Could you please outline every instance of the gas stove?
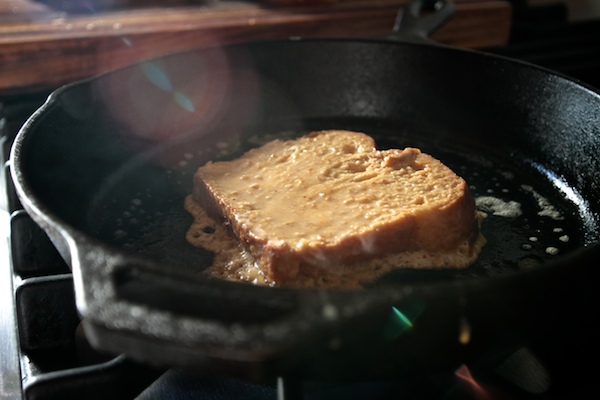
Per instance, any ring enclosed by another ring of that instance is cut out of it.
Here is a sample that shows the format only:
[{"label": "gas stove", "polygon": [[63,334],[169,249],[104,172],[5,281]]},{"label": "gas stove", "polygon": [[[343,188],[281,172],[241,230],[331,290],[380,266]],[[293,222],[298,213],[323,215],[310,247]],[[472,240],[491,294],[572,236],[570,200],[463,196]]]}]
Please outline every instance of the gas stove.
[{"label": "gas stove", "polygon": [[[588,368],[581,361],[599,356],[600,323],[591,320],[588,330],[570,335],[563,343],[553,343],[554,353],[548,354],[547,346],[521,348],[508,357],[491,365],[464,366],[452,371],[437,371],[389,380],[360,382],[302,382],[290,377],[282,377],[272,382],[248,382],[199,376],[189,371],[157,368],[133,362],[123,355],[104,354],[90,347],[81,329],[75,302],[72,273],[46,235],[24,211],[15,193],[10,177],[8,157],[12,140],[27,117],[45,100],[47,92],[0,99],[0,155],[4,164],[0,180],[0,230],[2,237],[0,252],[0,395],[2,399],[189,399],[193,398],[238,399],[395,399],[547,399],[584,398],[593,389],[596,375],[595,368]],[[545,19],[516,21],[510,45],[488,51],[540,65],[573,77],[595,87],[600,87],[600,21],[590,21],[574,24],[564,22],[564,16],[553,12]]]}]

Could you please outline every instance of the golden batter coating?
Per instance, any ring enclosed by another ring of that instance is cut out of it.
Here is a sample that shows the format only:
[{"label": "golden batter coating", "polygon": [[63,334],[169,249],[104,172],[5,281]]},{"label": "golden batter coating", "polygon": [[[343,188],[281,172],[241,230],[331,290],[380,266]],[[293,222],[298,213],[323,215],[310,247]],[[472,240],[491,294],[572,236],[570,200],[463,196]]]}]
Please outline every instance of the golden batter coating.
[{"label": "golden batter coating", "polygon": [[[199,168],[194,177],[193,201],[199,204],[212,217],[228,226],[269,282],[280,284],[329,283],[347,279],[348,270],[362,278],[383,273],[396,265],[407,266],[398,256],[412,255],[410,265],[418,267],[465,267],[475,260],[484,240],[479,234],[479,218],[466,182],[438,160],[414,148],[377,150],[373,139],[366,134],[348,131],[331,130],[314,132],[297,139],[285,141],[276,140],[249,151],[233,161],[210,162]],[[386,260],[374,267],[372,260]]]}]

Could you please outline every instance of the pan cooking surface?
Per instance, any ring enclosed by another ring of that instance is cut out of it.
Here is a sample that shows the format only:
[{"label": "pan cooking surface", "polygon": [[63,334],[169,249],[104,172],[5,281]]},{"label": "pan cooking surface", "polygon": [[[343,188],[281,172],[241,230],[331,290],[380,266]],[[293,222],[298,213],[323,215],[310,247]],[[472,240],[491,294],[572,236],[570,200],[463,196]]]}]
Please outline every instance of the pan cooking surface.
[{"label": "pan cooking surface", "polygon": [[[386,282],[401,283],[470,277],[492,276],[544,264],[587,244],[589,232],[594,230],[593,221],[587,219],[584,202],[561,181],[550,173],[522,159],[513,160],[486,153],[472,144],[440,140],[438,136],[421,132],[406,132],[397,126],[386,127],[367,121],[321,121],[306,123],[303,130],[273,131],[269,133],[251,134],[232,143],[225,140],[217,145],[221,149],[219,159],[235,157],[245,151],[275,138],[291,138],[315,129],[348,129],[361,131],[373,135],[380,148],[403,148],[409,146],[417,147],[441,160],[466,180],[476,200],[477,208],[486,215],[482,225],[482,232],[488,242],[475,265],[465,270],[397,270],[383,278]],[[94,207],[90,210],[90,222],[99,237],[113,245],[132,253],[144,255],[175,268],[181,268],[199,273],[211,265],[212,253],[191,246],[185,240],[185,233],[192,219],[183,209],[183,198],[191,192],[193,172],[205,162],[203,146],[183,146],[177,157],[170,153],[170,166],[162,166],[142,158],[131,162],[131,170],[126,171],[100,190]]]}]

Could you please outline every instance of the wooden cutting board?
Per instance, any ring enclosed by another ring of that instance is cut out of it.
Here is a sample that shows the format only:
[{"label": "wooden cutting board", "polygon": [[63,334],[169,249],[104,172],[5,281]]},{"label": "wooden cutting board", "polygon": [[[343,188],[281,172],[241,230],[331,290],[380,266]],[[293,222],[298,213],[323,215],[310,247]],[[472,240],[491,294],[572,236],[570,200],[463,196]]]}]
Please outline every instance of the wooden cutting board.
[{"label": "wooden cutting board", "polygon": [[[409,0],[266,0],[244,1],[210,0],[179,0],[148,1],[100,0],[83,2],[76,0],[15,0],[0,2],[0,96],[53,89],[63,84],[104,72],[148,58],[209,45],[298,36],[303,37],[355,37],[384,35],[391,32],[397,12]],[[511,16],[511,6],[506,0],[455,0],[457,12],[449,22],[432,36],[434,40],[455,46],[479,49],[505,45],[508,39]]]}]

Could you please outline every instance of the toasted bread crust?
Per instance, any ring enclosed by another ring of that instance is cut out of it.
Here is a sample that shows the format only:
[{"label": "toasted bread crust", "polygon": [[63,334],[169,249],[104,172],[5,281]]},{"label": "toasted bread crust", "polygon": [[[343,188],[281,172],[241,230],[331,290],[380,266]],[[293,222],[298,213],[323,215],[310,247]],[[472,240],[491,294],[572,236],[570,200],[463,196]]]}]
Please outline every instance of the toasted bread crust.
[{"label": "toasted bread crust", "polygon": [[465,181],[438,160],[413,148],[378,151],[372,138],[362,133],[346,131],[320,131],[289,141],[275,141],[249,151],[234,161],[209,163],[199,168],[194,177],[193,199],[215,218],[223,220],[254,258],[269,280],[280,283],[293,282],[301,277],[327,274],[328,266],[351,263],[384,255],[422,250],[432,253],[449,252],[465,243],[473,244],[480,233],[475,204]]}]

